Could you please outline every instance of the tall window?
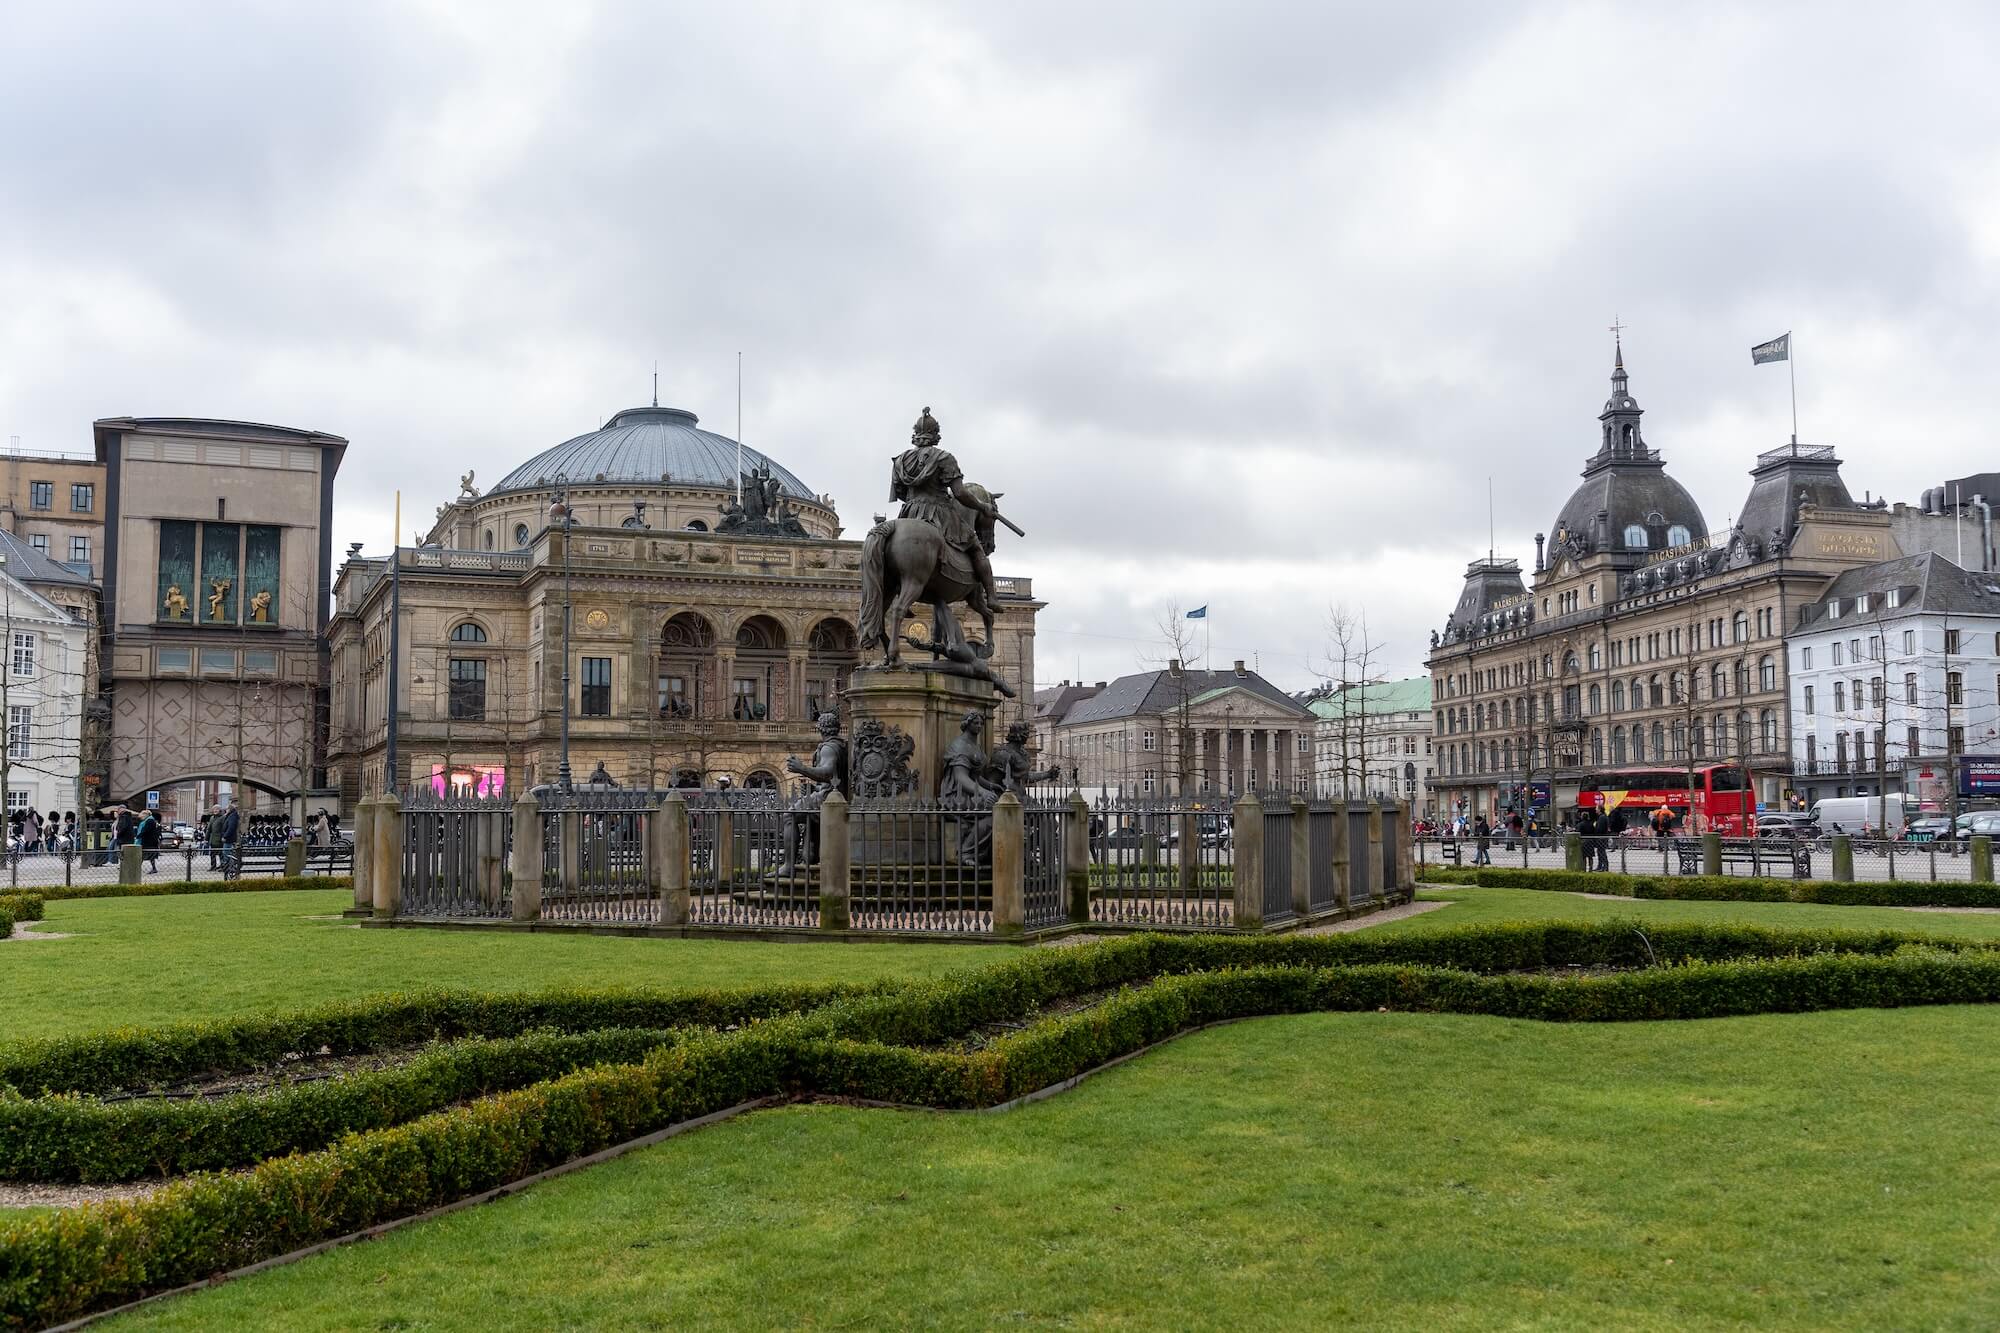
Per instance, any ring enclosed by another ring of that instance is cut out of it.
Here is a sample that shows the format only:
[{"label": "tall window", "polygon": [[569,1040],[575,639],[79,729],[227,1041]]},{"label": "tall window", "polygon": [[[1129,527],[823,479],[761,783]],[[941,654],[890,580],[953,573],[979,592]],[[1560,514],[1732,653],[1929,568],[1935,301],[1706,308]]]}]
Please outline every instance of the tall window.
[{"label": "tall window", "polygon": [[1803,712],[1809,716],[1815,712],[1815,687],[1807,684],[1803,689]]},{"label": "tall window", "polygon": [[1777,732],[1776,717],[1773,710],[1767,709],[1761,711],[1759,720],[1760,734],[1760,749],[1766,753],[1774,753],[1777,749]]},{"label": "tall window", "polygon": [[1810,646],[1805,646],[1801,648],[1801,655],[1800,666],[1802,670],[1809,670],[1812,666],[1812,650]]},{"label": "tall window", "polygon": [[71,483],[71,507],[73,512],[84,513],[92,512],[94,505],[94,483]]},{"label": "tall window", "polygon": [[1766,655],[1760,660],[1759,671],[1759,686],[1761,690],[1768,691],[1776,690],[1775,665],[1773,657]]},{"label": "tall window", "polygon": [[1906,756],[1915,757],[1921,753],[1921,729],[1917,726],[1911,726],[1907,728],[1906,743]]},{"label": "tall window", "polygon": [[1884,702],[1884,682],[1882,677],[1876,676],[1869,679],[1870,702],[1872,706],[1880,707]]},{"label": "tall window", "polygon": [[17,677],[34,675],[37,638],[33,633],[15,632],[12,637],[12,672]]},{"label": "tall window", "polygon": [[91,560],[91,547],[89,535],[74,535],[70,537],[69,548],[69,561],[86,563]]},{"label": "tall window", "polygon": [[1944,652],[1948,655],[1955,655],[1961,653],[1960,631],[1956,629],[1947,629],[1944,634]]},{"label": "tall window", "polygon": [[581,686],[580,713],[584,716],[609,716],[611,712],[611,659],[607,657],[583,657],[581,661]]},{"label": "tall window", "polygon": [[50,481],[31,481],[30,505],[33,510],[50,510],[53,506],[53,491],[54,483]]},{"label": "tall window", "polygon": [[1836,679],[1833,683],[1833,709],[1837,713],[1845,710],[1846,705],[1845,698],[1845,682]]},{"label": "tall window", "polygon": [[49,549],[49,539],[47,533],[35,533],[30,535],[30,542],[32,549],[41,554],[46,555]]},{"label": "tall window", "polygon": [[1142,750],[1150,752],[1156,750],[1156,732],[1151,729],[1143,729],[1142,734],[1142,741],[1141,746]]},{"label": "tall window", "polygon": [[487,662],[480,658],[451,658],[449,662],[449,716],[456,720],[483,720],[485,715]]},{"label": "tall window", "polygon": [[10,759],[29,759],[32,728],[32,707],[15,705],[8,708],[7,752]]},{"label": "tall window", "polygon": [[1906,703],[1913,705],[1918,703],[1918,677],[1916,672],[1905,672],[1904,677],[1904,694]]},{"label": "tall window", "polygon": [[759,681],[754,677],[735,677],[733,683],[732,717],[739,721],[751,721],[760,720],[765,716],[760,698]]},{"label": "tall window", "polygon": [[[658,674],[656,700],[658,715],[663,718],[686,718],[692,716],[693,710],[688,697],[688,678],[683,674]],[[817,700],[813,704],[817,709]]]},{"label": "tall window", "polygon": [[[1963,694],[1963,673],[1954,671],[1946,674],[1946,702],[1951,705],[1962,705],[1964,701]],[[17,645],[20,638],[17,634]],[[17,663],[18,661],[18,646],[17,648]]]},{"label": "tall window", "polygon": [[1732,619],[1732,641],[1740,643],[1749,640],[1749,622],[1746,614],[1738,611]]}]

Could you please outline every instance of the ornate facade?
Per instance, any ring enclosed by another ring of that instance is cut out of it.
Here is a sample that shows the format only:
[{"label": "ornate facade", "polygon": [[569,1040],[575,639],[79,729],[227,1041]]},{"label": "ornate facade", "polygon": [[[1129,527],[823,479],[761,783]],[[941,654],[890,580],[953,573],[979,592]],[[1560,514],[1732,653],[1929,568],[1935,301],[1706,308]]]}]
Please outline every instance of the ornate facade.
[{"label": "ornate facade", "polygon": [[[396,695],[394,782],[487,793],[519,790],[558,779],[565,656],[570,674],[570,767],[579,784],[598,770],[623,785],[781,785],[786,755],[812,753],[817,712],[836,706],[859,656],[855,619],[860,590],[861,543],[845,539],[834,506],[779,464],[745,447],[738,501],[737,442],[697,429],[693,413],[654,406],[617,413],[605,427],[536,456],[481,495],[469,474],[422,544],[382,559],[351,550],[338,578],[329,639],[332,656],[331,768],[345,800],[380,790],[389,779],[390,697]],[[1035,603],[1027,579],[1002,578],[993,663],[1011,681],[1032,682]],[[391,612],[400,606],[397,659],[391,670]],[[549,513],[560,495],[569,501],[569,526]],[[1026,716],[1025,698],[1003,705],[1003,717]],[[571,643],[565,655],[562,612],[571,604]]]},{"label": "ornate facade", "polygon": [[1885,508],[1852,500],[1832,448],[1788,444],[1758,456],[1739,519],[1725,532],[1710,534],[1698,508],[1646,442],[1620,351],[1615,363],[1611,396],[1599,418],[1599,449],[1586,461],[1582,483],[1561,510],[1545,553],[1540,533],[1531,586],[1515,559],[1475,559],[1430,656],[1435,804],[1441,814],[1494,814],[1545,783],[1558,816],[1573,809],[1581,780],[1593,769],[1738,760],[1750,770],[1760,800],[1778,801],[1793,788],[1785,632],[1840,571],[1900,554]]}]

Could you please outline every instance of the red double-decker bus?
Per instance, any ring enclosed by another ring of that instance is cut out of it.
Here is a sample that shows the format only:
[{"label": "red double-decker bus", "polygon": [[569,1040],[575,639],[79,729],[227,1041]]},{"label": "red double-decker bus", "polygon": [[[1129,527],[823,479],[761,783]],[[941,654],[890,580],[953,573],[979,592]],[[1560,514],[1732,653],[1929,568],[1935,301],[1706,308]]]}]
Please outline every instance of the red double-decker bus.
[{"label": "red double-decker bus", "polygon": [[1713,763],[1693,766],[1694,789],[1690,792],[1687,768],[1647,767],[1606,770],[1590,774],[1583,781],[1577,800],[1579,810],[1600,810],[1610,818],[1614,832],[1632,826],[1646,827],[1654,811],[1662,807],[1673,809],[1682,819],[1682,832],[1713,831],[1728,836],[1750,836],[1754,831],[1755,800],[1745,768],[1737,764]]}]

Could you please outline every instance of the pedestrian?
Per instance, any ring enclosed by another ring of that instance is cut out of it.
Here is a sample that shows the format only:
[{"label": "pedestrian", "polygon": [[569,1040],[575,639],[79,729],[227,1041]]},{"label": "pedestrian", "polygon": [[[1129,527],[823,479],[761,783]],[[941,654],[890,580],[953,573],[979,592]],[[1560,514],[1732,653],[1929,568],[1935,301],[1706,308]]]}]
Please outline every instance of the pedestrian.
[{"label": "pedestrian", "polygon": [[220,818],[218,832],[225,864],[233,858],[242,827],[240,813],[233,804],[224,810]]},{"label": "pedestrian", "polygon": [[1477,849],[1474,865],[1490,864],[1490,846],[1491,828],[1485,815],[1481,813],[1476,817],[1474,825],[1474,835]]},{"label": "pedestrian", "polygon": [[203,823],[203,838],[208,850],[210,870],[219,869],[220,842],[220,831],[223,811],[219,805],[211,807]]},{"label": "pedestrian", "polygon": [[119,805],[116,809],[116,813],[113,836],[113,845],[114,851],[131,842],[136,824],[136,819],[130,807],[126,805]]},{"label": "pedestrian", "polygon": [[1610,869],[1608,854],[1608,849],[1611,833],[1611,822],[1608,816],[1601,812],[1592,812],[1592,836],[1589,841],[1595,847],[1596,859],[1595,870],[1608,873]]},{"label": "pedestrian", "polygon": [[1508,833],[1506,848],[1510,853],[1515,849],[1515,844],[1524,840],[1526,824],[1518,811],[1511,815],[1507,823]]},{"label": "pedestrian", "polygon": [[135,831],[135,839],[141,849],[146,865],[146,873],[156,873],[158,868],[158,856],[161,839],[159,818],[156,811],[149,807],[140,816]]}]

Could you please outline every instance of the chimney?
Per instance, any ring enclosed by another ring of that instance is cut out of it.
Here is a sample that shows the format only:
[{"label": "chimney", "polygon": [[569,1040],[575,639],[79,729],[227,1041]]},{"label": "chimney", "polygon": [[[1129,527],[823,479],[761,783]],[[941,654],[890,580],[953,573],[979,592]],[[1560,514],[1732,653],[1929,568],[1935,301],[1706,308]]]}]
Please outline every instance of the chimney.
[{"label": "chimney", "polygon": [[1245,660],[1241,659],[1235,659],[1233,666],[1234,674],[1239,677],[1247,675],[1245,668]]},{"label": "chimney", "polygon": [[1181,659],[1170,659],[1168,666],[1170,675],[1177,677],[1181,675],[1183,670],[1183,665]]},{"label": "chimney", "polygon": [[1544,556],[1543,551],[1545,539],[1545,534],[1537,533],[1535,537],[1536,554],[1534,571],[1537,575],[1544,571]]},{"label": "chimney", "polygon": [[1101,691],[1107,687],[1108,682],[1104,681],[1099,681],[1095,683],[1095,688]]}]

